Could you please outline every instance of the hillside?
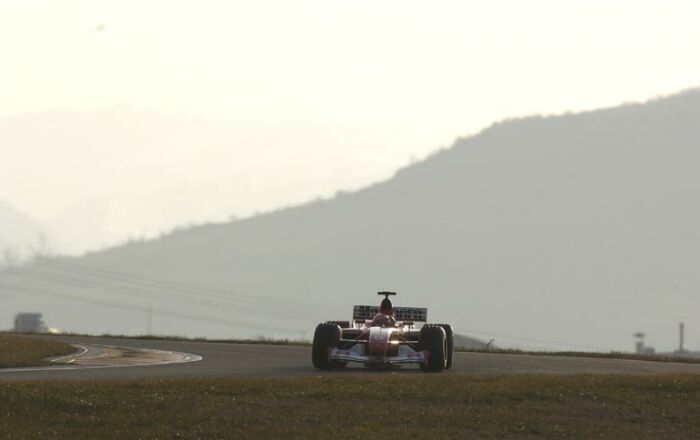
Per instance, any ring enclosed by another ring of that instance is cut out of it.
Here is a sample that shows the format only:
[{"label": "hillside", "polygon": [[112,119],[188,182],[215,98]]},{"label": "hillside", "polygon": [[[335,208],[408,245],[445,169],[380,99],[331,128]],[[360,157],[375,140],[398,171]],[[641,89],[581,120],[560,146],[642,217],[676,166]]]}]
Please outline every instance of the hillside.
[{"label": "hillside", "polygon": [[[244,122],[171,115],[118,106],[110,109],[87,111],[57,110],[0,117],[0,189],[5,189],[6,199],[16,201],[49,226],[57,238],[57,251],[63,254],[78,255],[124,242],[131,237],[155,237],[180,225],[229,220],[233,217],[245,217],[280,206],[309,200],[321,195],[330,195],[335,188],[358,188],[388,176],[394,164],[403,163],[410,153],[398,138],[386,142],[370,129],[357,129],[322,123]],[[367,145],[383,146],[382,150],[373,154]],[[343,152],[353,152],[352,157],[342,158]]]},{"label": "hillside", "polygon": [[[685,320],[688,329],[700,327],[700,320],[691,312],[700,306],[695,290],[700,286],[700,229],[699,142],[700,90],[645,103],[554,117],[532,117],[499,123],[397,173],[393,178],[358,192],[233,222],[197,227],[151,241],[134,243],[61,263],[74,265],[73,277],[80,277],[87,266],[200,286],[230,293],[242,306],[205,310],[202,301],[190,304],[120,295],[127,285],[98,295],[113,301],[212,317],[208,323],[164,316],[153,318],[156,332],[218,336],[267,334],[310,335],[317,320],[347,318],[353,304],[376,302],[375,290],[397,289],[401,305],[429,306],[431,319],[453,323],[459,332],[504,344],[560,348],[625,349],[632,346],[632,333],[641,329],[649,334],[648,342],[661,348],[674,345],[677,320]],[[90,306],[87,316],[61,300],[41,305],[28,297],[12,303],[15,308],[30,306],[52,312],[49,323],[82,331],[137,332],[146,325],[144,314],[138,310],[111,315],[99,305]],[[55,283],[27,272],[22,285],[56,289]],[[99,283],[73,285],[70,293],[95,292]],[[120,282],[111,271],[93,280]],[[688,337],[688,348],[700,347],[700,340]],[[157,284],[162,294],[168,291],[166,284]],[[257,296],[260,300],[244,298],[238,294]]]}]

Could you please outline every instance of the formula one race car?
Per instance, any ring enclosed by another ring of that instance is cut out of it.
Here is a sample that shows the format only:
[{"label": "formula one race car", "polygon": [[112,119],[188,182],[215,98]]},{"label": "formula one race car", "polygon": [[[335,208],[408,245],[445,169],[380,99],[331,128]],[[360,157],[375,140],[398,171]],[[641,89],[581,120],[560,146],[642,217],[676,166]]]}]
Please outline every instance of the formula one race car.
[{"label": "formula one race car", "polygon": [[385,297],[380,307],[364,305],[355,305],[352,321],[329,321],[319,324],[315,329],[312,352],[313,366],[324,371],[346,366],[348,362],[360,363],[370,368],[396,368],[402,364],[418,364],[423,371],[436,372],[451,368],[453,359],[453,330],[449,324],[425,324],[416,329],[415,322],[427,322],[427,308],[401,307],[393,307],[389,298],[395,292],[378,292]]}]

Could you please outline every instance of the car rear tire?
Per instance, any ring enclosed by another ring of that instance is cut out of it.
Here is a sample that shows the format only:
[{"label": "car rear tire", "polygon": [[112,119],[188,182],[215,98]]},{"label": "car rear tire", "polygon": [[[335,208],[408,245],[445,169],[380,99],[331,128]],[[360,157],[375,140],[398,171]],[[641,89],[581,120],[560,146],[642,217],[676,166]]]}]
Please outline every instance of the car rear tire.
[{"label": "car rear tire", "polygon": [[454,341],[454,333],[451,325],[447,324],[436,324],[442,327],[445,332],[446,336],[446,344],[447,348],[446,359],[446,364],[445,369],[450,369],[453,363]]},{"label": "car rear tire", "polygon": [[425,325],[421,330],[421,345],[423,349],[428,352],[428,357],[427,362],[421,364],[421,369],[425,372],[440,372],[446,367],[446,355],[447,349],[445,329],[438,325]]},{"label": "car rear tire", "polygon": [[328,323],[322,323],[317,326],[314,335],[312,350],[312,362],[315,368],[326,370],[331,370],[337,365],[329,359],[329,349],[338,347],[340,341],[341,331],[340,327],[336,324]]}]

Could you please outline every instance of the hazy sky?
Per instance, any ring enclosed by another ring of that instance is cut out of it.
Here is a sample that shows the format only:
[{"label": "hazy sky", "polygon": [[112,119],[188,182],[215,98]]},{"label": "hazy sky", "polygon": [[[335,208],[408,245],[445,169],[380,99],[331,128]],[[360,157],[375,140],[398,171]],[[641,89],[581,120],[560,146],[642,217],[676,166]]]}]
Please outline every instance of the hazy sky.
[{"label": "hazy sky", "polygon": [[[258,192],[209,191],[213,164],[231,160],[230,150],[206,150],[207,160],[190,160],[203,146],[191,145],[191,154],[171,155],[167,143],[139,144],[149,157],[167,157],[172,169],[151,191],[175,193],[182,183],[177,176],[186,174],[188,189],[214,195],[208,203],[242,215],[346,187],[356,187],[387,176],[398,167],[502,118],[538,113],[556,113],[636,101],[698,85],[700,76],[700,25],[700,3],[693,1],[471,1],[196,1],[5,1],[0,1],[0,117],[62,109],[90,112],[122,106],[172,117],[260,124],[262,131],[291,126],[288,143],[277,142],[264,157],[308,157],[307,166],[270,165],[251,152],[260,148],[255,142],[236,142],[236,162],[250,174],[233,173],[218,179],[217,184],[232,186],[243,179]],[[67,207],[104,194],[130,201],[134,192],[128,177],[147,173],[137,165],[120,178],[105,174],[101,182],[82,174],[102,160],[99,155],[76,156],[71,145],[51,145],[67,152],[68,159],[53,164],[44,186],[27,181],[34,174],[18,158],[17,145],[0,138],[0,196],[49,224]],[[195,214],[186,198],[166,225],[152,215],[122,233],[137,234],[144,223],[156,229],[194,218],[223,218],[224,211],[206,210]],[[239,200],[237,211],[230,202],[232,198]],[[327,172],[314,174],[321,164]]]}]

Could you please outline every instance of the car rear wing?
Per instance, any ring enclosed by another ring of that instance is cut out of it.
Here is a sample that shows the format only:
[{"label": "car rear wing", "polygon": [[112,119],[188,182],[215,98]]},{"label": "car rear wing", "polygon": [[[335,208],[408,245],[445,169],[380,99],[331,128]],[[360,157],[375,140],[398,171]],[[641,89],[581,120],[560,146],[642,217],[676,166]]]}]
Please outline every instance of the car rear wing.
[{"label": "car rear wing", "polygon": [[[407,307],[396,307],[393,309],[394,313],[394,318],[398,321],[406,321],[427,322],[427,308]],[[353,312],[353,320],[373,319],[376,314],[379,313],[379,306],[361,305],[355,305]]]}]

